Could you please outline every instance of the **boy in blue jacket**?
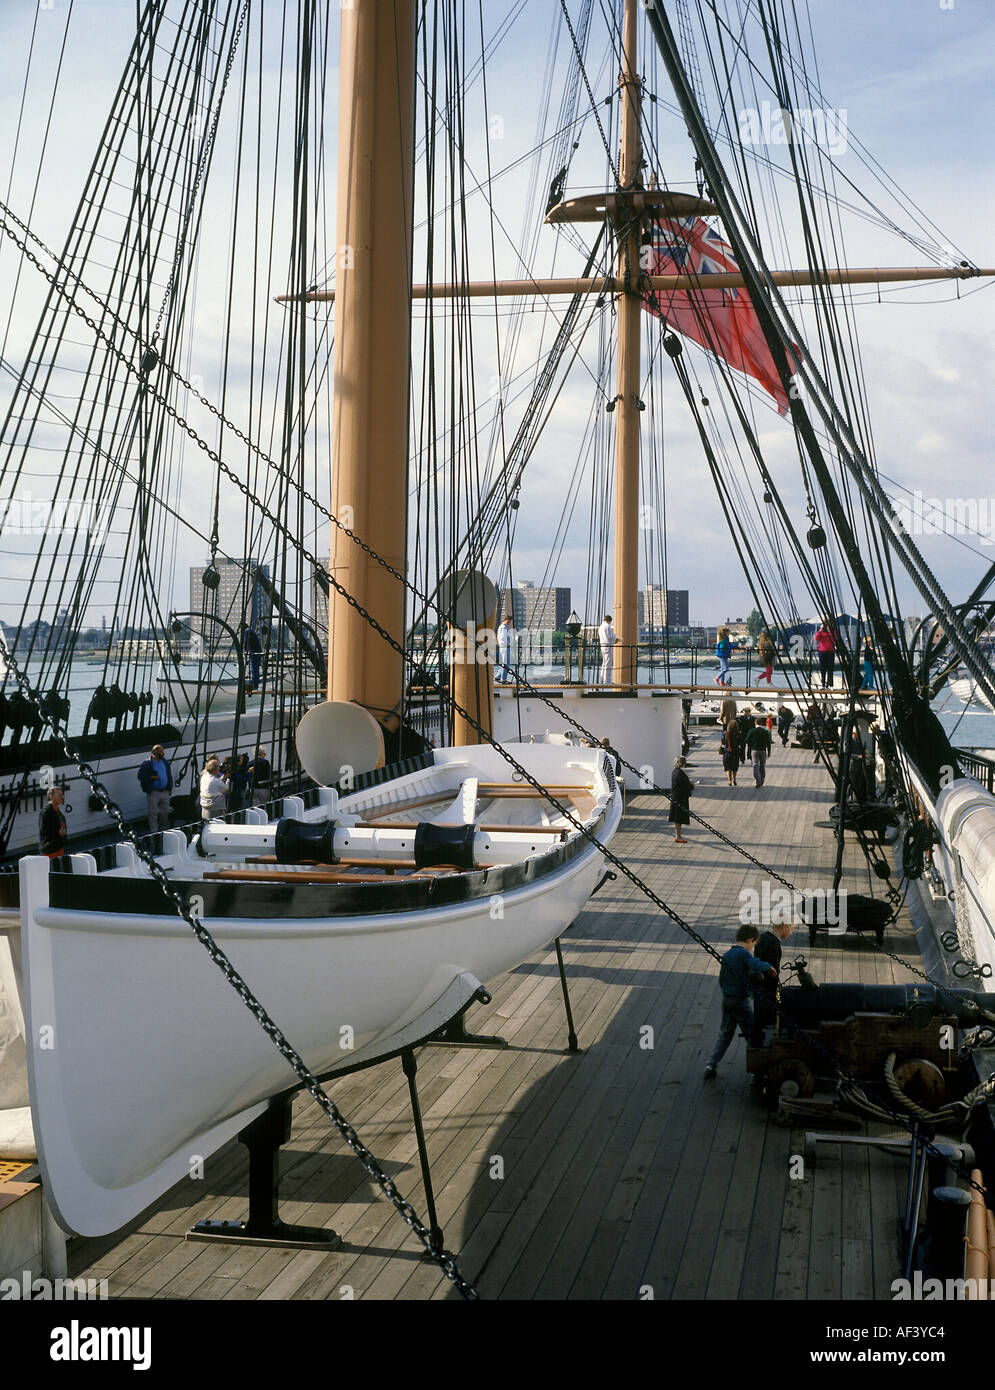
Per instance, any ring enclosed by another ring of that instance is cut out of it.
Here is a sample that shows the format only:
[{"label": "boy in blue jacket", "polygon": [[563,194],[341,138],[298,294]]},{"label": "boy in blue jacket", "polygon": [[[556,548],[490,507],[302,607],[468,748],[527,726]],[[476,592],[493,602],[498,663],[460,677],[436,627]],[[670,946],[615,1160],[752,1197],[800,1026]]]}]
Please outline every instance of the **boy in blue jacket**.
[{"label": "boy in blue jacket", "polygon": [[743,925],[737,931],[737,943],[724,954],[720,969],[719,983],[722,994],[722,1024],[718,1040],[704,1070],[704,1080],[715,1079],[717,1065],[733,1040],[737,1023],[748,1042],[752,1039],[754,1031],[753,989],[763,976],[768,975],[776,979],[777,972],[772,965],[755,959],[753,954],[759,934],[755,926]]}]

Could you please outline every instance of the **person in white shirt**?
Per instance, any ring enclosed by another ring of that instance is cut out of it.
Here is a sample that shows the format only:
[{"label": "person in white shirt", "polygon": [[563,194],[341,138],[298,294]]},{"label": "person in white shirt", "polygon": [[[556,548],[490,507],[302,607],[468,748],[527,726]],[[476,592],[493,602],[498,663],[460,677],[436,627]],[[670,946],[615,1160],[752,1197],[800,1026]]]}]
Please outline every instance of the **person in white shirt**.
[{"label": "person in white shirt", "polygon": [[211,757],[207,762],[200,778],[200,802],[202,819],[207,821],[225,814],[229,787],[227,782],[220,777],[220,763],[216,757]]},{"label": "person in white shirt", "polygon": [[613,684],[613,649],[618,639],[612,624],[612,615],[605,615],[604,621],[599,627],[598,632],[602,655],[601,684]]},{"label": "person in white shirt", "polygon": [[496,672],[496,679],[498,683],[505,684],[514,679],[512,667],[516,635],[511,614],[506,614],[497,631],[498,661]]}]

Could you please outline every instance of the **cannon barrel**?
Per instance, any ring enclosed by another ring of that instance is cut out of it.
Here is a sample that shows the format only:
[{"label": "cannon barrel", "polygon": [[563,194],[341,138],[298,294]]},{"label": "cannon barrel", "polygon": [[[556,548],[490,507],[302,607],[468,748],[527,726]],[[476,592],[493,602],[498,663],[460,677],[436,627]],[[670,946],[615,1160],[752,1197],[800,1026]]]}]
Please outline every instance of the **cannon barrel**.
[{"label": "cannon barrel", "polygon": [[938,989],[930,984],[913,985],[822,984],[813,990],[794,987],[781,988],[781,1003],[787,1014],[802,1027],[813,1027],[824,1021],[840,1021],[858,1013],[922,1014],[925,1022],[931,1015],[954,1015],[966,1027],[982,1022],[979,1010],[995,1015],[995,994],[966,989]]}]

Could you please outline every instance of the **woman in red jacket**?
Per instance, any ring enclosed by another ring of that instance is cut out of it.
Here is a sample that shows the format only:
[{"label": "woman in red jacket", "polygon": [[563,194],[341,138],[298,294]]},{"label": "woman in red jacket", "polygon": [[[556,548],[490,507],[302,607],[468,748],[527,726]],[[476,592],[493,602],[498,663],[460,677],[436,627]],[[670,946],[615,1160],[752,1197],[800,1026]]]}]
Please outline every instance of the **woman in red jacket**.
[{"label": "woman in red jacket", "polygon": [[815,635],[815,641],[819,654],[819,659],[822,688],[832,688],[834,680],[834,674],[836,639],[825,619]]},{"label": "woman in red jacket", "polygon": [[765,680],[771,685],[774,662],[776,655],[776,648],[768,628],[764,628],[759,638],[757,646],[758,657],[764,668],[757,678],[758,682]]}]

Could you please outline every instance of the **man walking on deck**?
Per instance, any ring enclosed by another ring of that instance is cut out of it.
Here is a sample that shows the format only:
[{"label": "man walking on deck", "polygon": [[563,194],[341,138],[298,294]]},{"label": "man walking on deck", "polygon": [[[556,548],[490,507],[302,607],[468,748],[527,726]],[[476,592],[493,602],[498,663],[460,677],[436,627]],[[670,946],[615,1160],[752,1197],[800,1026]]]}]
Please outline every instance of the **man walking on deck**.
[{"label": "man walking on deck", "polygon": [[765,975],[776,979],[776,971],[772,965],[755,959],[753,954],[759,935],[755,926],[743,925],[737,931],[736,944],[723,955],[719,978],[722,1001],[722,1023],[718,1039],[704,1070],[705,1081],[714,1079],[718,1063],[724,1055],[734,1038],[737,1024],[747,1042],[751,1042],[754,1035],[753,986]]},{"label": "man walking on deck", "polygon": [[149,830],[152,834],[169,828],[170,814],[170,793],[173,787],[171,770],[162,745],[158,744],[152,748],[150,757],[138,769],[138,780],[146,795]]},{"label": "man walking on deck", "polygon": [[611,614],[606,614],[603,622],[598,629],[598,633],[602,654],[601,684],[606,685],[613,684],[613,653],[614,647],[618,640],[614,627]]},{"label": "man walking on deck", "polygon": [[498,683],[505,684],[514,680],[513,661],[513,656],[516,638],[512,614],[505,615],[497,630],[497,640],[498,658],[496,679]]},{"label": "man walking on deck", "polygon": [[758,789],[764,785],[767,758],[771,751],[772,745],[770,730],[763,723],[756,723],[750,730],[745,739],[745,752],[752,757],[753,769],[756,786]]},{"label": "man walking on deck", "polygon": [[794,720],[794,716],[791,710],[782,705],[778,709],[777,730],[783,746],[788,746],[789,738],[789,732]]}]

